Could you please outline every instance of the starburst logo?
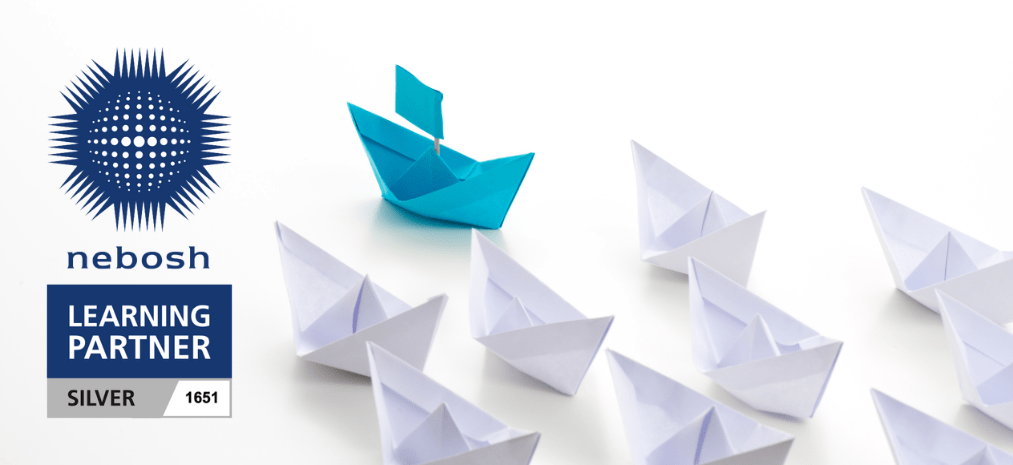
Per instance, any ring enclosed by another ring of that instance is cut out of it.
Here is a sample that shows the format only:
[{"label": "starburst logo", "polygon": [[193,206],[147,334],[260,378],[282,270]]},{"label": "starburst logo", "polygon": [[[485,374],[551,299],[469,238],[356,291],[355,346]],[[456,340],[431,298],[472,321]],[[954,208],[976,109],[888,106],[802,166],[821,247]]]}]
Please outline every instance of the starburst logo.
[{"label": "starburst logo", "polygon": [[184,71],[185,62],[170,73],[166,74],[164,53],[151,59],[146,51],[142,65],[140,53],[120,56],[118,50],[112,74],[93,60],[96,69],[89,66],[63,95],[74,110],[73,114],[54,117],[59,152],[52,155],[64,158],[53,163],[74,166],[73,170],[62,185],[76,202],[94,219],[110,208],[114,209],[117,229],[151,224],[164,228],[166,205],[187,219],[186,212],[191,214],[218,184],[207,170],[207,166],[226,162],[214,158],[226,155],[218,152],[225,124],[218,121],[226,117],[207,114],[207,110],[217,96],[191,66]]}]

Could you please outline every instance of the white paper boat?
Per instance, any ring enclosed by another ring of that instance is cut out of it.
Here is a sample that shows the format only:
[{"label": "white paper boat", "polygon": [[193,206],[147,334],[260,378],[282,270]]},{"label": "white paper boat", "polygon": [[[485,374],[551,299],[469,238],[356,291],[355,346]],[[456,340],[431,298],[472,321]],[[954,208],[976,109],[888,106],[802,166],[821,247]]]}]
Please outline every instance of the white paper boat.
[{"label": "white paper boat", "polygon": [[471,331],[474,338],[517,369],[567,395],[575,394],[612,323],[614,316],[589,319],[564,300],[476,230],[472,230],[470,309]]},{"label": "white paper boat", "polygon": [[418,306],[413,308],[335,258],[280,223],[275,222],[283,271],[291,305],[297,355],[307,360],[367,376],[369,369],[365,342],[373,341],[390,348],[398,356],[419,369],[424,367],[438,324],[447,301],[447,295],[439,295]]},{"label": "white paper boat", "polygon": [[686,274],[687,258],[691,256],[701,259],[742,285],[747,285],[765,212],[758,213],[752,216],[701,184],[634,141],[631,141],[637,184],[641,257],[645,261],[661,267]]},{"label": "white paper boat", "polygon": [[1013,429],[1013,335],[962,303],[937,290],[944,327],[956,366],[962,395],[965,400],[1006,427]]},{"label": "white paper boat", "polygon": [[371,342],[367,344],[371,380],[378,416],[384,465],[522,465],[530,463],[541,433],[524,431],[511,428],[441,385],[382,347]]},{"label": "white paper boat", "polygon": [[1013,457],[980,439],[946,424],[891,397],[873,389],[872,394],[896,461],[897,465],[1013,465]]},{"label": "white paper boat", "polygon": [[792,435],[763,425],[744,415],[612,350],[607,350],[608,357],[626,434],[635,465],[779,465],[784,463],[794,440]]},{"label": "white paper boat", "polygon": [[938,313],[939,309],[935,291],[940,290],[971,307],[988,318],[1002,324],[1013,321],[1013,259],[1013,252],[1002,252],[952,228],[868,189],[863,188],[865,200],[890,267],[896,287],[920,303]]},{"label": "white paper boat", "polygon": [[823,395],[843,343],[823,336],[695,258],[689,258],[690,307],[693,335],[693,359],[697,368],[739,399],[758,410],[800,417],[812,417]]}]

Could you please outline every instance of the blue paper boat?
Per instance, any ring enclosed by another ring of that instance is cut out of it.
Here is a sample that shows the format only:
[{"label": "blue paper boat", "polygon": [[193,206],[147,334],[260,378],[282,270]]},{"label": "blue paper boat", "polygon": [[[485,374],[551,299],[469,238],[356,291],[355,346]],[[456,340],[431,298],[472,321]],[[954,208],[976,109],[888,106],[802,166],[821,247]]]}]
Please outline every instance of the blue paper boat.
[{"label": "blue paper boat", "polygon": [[406,128],[368,111],[349,103],[350,112],[384,198],[395,205],[423,216],[490,229],[500,228],[533,159],[534,153],[479,162],[438,143],[442,134],[441,93],[425,86],[403,69],[397,66],[397,113],[435,137],[435,142]]}]

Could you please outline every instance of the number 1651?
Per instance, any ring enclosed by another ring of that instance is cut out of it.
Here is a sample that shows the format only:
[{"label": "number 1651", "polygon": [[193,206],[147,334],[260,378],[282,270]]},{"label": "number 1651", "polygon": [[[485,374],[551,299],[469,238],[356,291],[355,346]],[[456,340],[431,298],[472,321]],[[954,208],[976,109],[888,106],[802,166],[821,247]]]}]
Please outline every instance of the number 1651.
[{"label": "number 1651", "polygon": [[193,391],[185,393],[189,403],[217,403],[217,391],[202,391],[192,392]]}]

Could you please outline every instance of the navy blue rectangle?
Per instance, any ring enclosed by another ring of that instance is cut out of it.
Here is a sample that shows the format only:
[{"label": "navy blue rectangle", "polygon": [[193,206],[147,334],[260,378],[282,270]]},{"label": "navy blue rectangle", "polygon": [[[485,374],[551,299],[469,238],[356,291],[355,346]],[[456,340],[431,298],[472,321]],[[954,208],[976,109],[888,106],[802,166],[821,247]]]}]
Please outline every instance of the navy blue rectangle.
[{"label": "navy blue rectangle", "polygon": [[[47,290],[47,378],[232,378],[232,298],[231,285],[48,285]],[[205,314],[208,318],[207,326],[198,326],[191,320],[187,326],[152,326],[148,319],[145,326],[114,326],[108,319],[104,326],[83,326],[83,309],[87,305],[96,305],[94,323],[98,324],[107,306],[112,305],[118,316],[123,316],[119,310],[124,305],[135,306],[139,311],[142,305],[149,309],[174,306],[181,310],[185,306],[192,311],[197,306],[208,305],[197,313],[201,320]],[[97,335],[109,358],[111,336],[149,336],[141,341],[127,339],[126,354],[128,358],[104,359],[97,355],[83,358],[92,338]],[[175,339],[176,335],[186,335],[187,348],[181,354],[192,354],[195,335],[207,337],[207,352],[210,358],[175,359]],[[164,359],[156,349],[156,358],[150,360],[150,336],[156,336],[162,343],[167,335],[173,347],[169,349],[169,359]],[[84,349],[75,352],[75,358],[70,358],[72,336],[82,337],[85,341]],[[71,326],[70,306],[74,306],[75,314],[74,322],[82,326]],[[141,358],[135,360],[137,341],[141,344]]]}]

